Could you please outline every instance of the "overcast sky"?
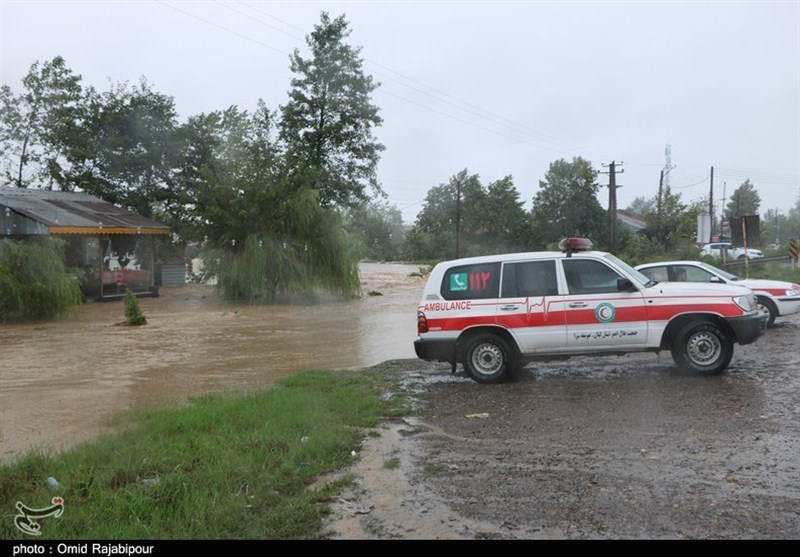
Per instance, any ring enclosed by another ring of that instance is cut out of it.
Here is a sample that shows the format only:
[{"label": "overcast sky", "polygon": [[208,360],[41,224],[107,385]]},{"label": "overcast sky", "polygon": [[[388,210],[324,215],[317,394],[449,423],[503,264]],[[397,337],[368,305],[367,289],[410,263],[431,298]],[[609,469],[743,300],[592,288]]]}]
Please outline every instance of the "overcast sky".
[{"label": "overcast sky", "polygon": [[[34,61],[48,61],[60,55],[85,84],[104,91],[113,83],[147,81],[154,90],[173,97],[182,122],[192,115],[237,106],[251,111],[261,98],[274,110],[286,102],[290,81],[289,56],[296,47],[307,56],[305,38],[325,10],[333,17],[344,15],[351,25],[350,45],[361,46],[365,72],[381,83],[372,98],[385,122],[375,133],[386,148],[377,171],[390,203],[402,210],[406,222],[413,223],[428,190],[464,169],[480,176],[484,185],[510,175],[527,209],[552,161],[582,156],[603,172],[613,160],[625,172],[617,176],[619,209],[638,197],[654,198],[669,145],[673,167],[667,181],[686,203],[710,196],[712,167],[716,211],[736,187],[749,178],[762,197],[761,209],[786,212],[800,196],[800,1],[786,1],[444,1],[159,1],[0,0],[0,81],[19,93],[22,79]],[[600,200],[607,208],[608,188],[601,188]]]}]

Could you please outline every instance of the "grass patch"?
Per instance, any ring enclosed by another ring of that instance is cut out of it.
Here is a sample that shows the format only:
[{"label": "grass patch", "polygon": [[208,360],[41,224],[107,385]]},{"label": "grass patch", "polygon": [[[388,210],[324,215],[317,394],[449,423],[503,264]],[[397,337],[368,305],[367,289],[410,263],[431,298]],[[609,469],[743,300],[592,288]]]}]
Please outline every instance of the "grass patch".
[{"label": "grass patch", "polygon": [[423,472],[426,477],[434,477],[442,475],[445,471],[444,467],[438,463],[426,462],[423,467]]},{"label": "grass patch", "polygon": [[[193,399],[186,407],[141,410],[124,430],[56,455],[32,453],[0,468],[0,536],[4,539],[31,539],[14,525],[17,501],[31,508],[46,508],[56,494],[64,499],[64,514],[40,519],[42,539],[317,539],[330,497],[345,487],[341,482],[310,488],[318,477],[348,466],[366,433],[387,417],[407,414],[402,397],[383,395],[393,388],[391,366],[345,372],[311,371],[283,379],[273,389],[239,396],[207,395]],[[54,492],[44,484],[51,475],[62,485]]]},{"label": "grass patch", "polygon": [[394,470],[400,467],[400,459],[397,457],[391,457],[384,460],[383,466],[385,469]]}]

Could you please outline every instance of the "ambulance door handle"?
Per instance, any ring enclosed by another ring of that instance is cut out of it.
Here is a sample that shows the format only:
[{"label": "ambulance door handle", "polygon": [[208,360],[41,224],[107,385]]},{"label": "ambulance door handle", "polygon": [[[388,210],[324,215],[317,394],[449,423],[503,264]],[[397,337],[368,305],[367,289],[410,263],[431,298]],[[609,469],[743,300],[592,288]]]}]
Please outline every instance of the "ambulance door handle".
[{"label": "ambulance door handle", "polygon": [[500,306],[499,310],[508,311],[513,311],[519,309],[519,305],[503,305],[505,306]]},{"label": "ambulance door handle", "polygon": [[584,302],[574,302],[569,304],[568,304],[570,308],[583,308],[588,306],[588,303]]}]

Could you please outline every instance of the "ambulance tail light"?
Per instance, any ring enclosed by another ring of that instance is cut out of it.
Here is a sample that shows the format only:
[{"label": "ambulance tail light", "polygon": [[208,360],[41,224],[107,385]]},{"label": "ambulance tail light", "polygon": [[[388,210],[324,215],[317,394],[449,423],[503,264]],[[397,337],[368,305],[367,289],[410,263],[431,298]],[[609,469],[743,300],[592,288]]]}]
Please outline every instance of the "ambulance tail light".
[{"label": "ambulance tail light", "polygon": [[428,333],[429,329],[427,319],[425,315],[422,311],[417,311],[417,330],[418,334]]}]

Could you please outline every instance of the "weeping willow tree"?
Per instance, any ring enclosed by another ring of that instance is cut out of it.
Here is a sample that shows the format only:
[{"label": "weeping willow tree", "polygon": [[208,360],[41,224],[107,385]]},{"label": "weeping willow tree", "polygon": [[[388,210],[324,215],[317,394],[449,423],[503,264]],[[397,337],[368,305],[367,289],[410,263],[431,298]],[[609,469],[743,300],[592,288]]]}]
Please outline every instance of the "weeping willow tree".
[{"label": "weeping willow tree", "polygon": [[65,315],[73,308],[82,303],[82,295],[76,274],[64,266],[64,240],[50,237],[29,242],[15,241],[0,241],[0,321],[49,318]]},{"label": "weeping willow tree", "polygon": [[269,228],[247,234],[244,240],[231,239],[230,245],[207,252],[205,260],[209,273],[217,277],[217,288],[226,299],[247,304],[274,304],[281,295],[297,295],[309,301],[316,299],[320,293],[329,293],[344,299],[353,298],[360,294],[357,251],[344,232],[341,216],[336,210],[320,206],[316,190],[306,189],[297,192],[273,207]]}]

